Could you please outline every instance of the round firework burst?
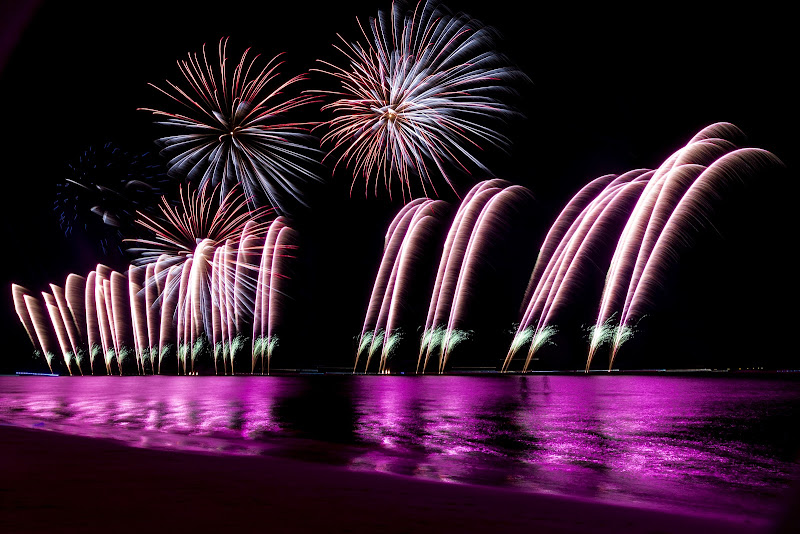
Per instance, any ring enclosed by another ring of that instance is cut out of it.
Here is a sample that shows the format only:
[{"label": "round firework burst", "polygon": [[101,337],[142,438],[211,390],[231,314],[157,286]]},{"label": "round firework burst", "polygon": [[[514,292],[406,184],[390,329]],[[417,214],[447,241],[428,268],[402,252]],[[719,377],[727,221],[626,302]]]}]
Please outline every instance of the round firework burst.
[{"label": "round firework burst", "polygon": [[275,211],[269,207],[250,209],[248,200],[237,185],[223,195],[219,186],[212,188],[208,183],[196,189],[181,186],[179,190],[179,201],[175,207],[163,196],[159,207],[162,216],[157,219],[139,211],[136,223],[150,232],[153,238],[125,239],[134,245],[128,249],[139,257],[132,261],[135,266],[154,262],[162,258],[166,258],[171,266],[192,257],[200,243],[213,247],[227,243],[237,244],[246,226],[251,235],[263,235],[268,230],[270,215]]},{"label": "round firework burst", "polygon": [[89,146],[79,158],[68,165],[68,173],[63,183],[58,183],[54,208],[59,216],[59,224],[67,237],[74,232],[82,232],[98,242],[104,255],[109,255],[116,251],[121,252],[121,238],[133,229],[137,209],[142,209],[157,202],[169,180],[164,171],[148,154],[134,155],[128,153],[109,142],[99,147]]},{"label": "round firework burst", "polygon": [[223,200],[236,183],[240,183],[250,203],[255,206],[265,200],[283,213],[287,196],[304,205],[299,183],[307,179],[319,179],[311,169],[319,164],[319,151],[308,145],[314,138],[309,133],[311,123],[287,122],[286,117],[292,110],[317,101],[315,97],[307,95],[286,99],[282,97],[283,90],[306,78],[301,74],[278,84],[278,69],[283,63],[277,55],[260,68],[255,66],[259,56],[248,57],[250,49],[245,51],[231,75],[228,71],[226,54],[227,42],[226,38],[219,43],[219,63],[217,71],[209,65],[204,44],[201,56],[189,53],[188,60],[178,61],[178,66],[188,85],[186,90],[167,80],[170,91],[149,84],[184,107],[184,114],[145,108],[139,108],[166,119],[157,123],[173,128],[177,133],[157,140],[164,148],[161,153],[170,158],[168,163],[170,174],[205,184],[221,185]]},{"label": "round firework burst", "polygon": [[340,151],[336,166],[343,161],[354,168],[354,185],[360,174],[365,180],[365,194],[374,175],[376,193],[380,176],[391,194],[394,178],[399,179],[403,197],[414,197],[409,179],[412,174],[420,178],[423,196],[429,196],[428,187],[436,194],[433,174],[437,171],[450,188],[455,189],[445,169],[454,167],[469,172],[469,167],[487,170],[473,153],[484,143],[501,147],[507,145],[507,139],[496,132],[493,122],[514,112],[498,99],[499,93],[508,92],[507,81],[521,74],[493,50],[493,31],[465,14],[452,15],[435,2],[419,3],[413,11],[406,11],[395,3],[390,14],[381,12],[369,21],[370,36],[359,22],[367,45],[342,39],[344,47],[335,46],[350,60],[348,67],[341,67],[322,61],[330,70],[319,70],[340,79],[341,92],[326,92],[337,99],[322,108],[332,110],[335,116],[328,122],[329,130],[321,141],[334,144],[327,156]]}]

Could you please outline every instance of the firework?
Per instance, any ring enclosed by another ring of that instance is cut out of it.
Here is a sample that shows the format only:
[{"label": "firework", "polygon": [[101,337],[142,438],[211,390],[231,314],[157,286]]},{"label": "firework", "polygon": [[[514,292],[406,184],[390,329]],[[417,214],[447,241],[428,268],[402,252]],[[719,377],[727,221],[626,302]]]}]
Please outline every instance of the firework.
[{"label": "firework", "polygon": [[473,187],[462,202],[449,229],[440,261],[423,332],[417,366],[424,373],[431,356],[439,346],[438,372],[443,373],[452,348],[456,345],[453,336],[462,331],[461,324],[475,286],[477,266],[486,259],[486,248],[499,230],[506,226],[505,215],[529,193],[521,186],[514,186],[502,180],[495,179],[482,182]]},{"label": "firework", "polygon": [[170,158],[168,164],[171,174],[204,184],[221,185],[223,199],[237,182],[243,188],[251,205],[263,204],[264,199],[281,212],[285,212],[287,197],[303,203],[300,184],[304,181],[318,178],[311,169],[318,164],[318,151],[310,147],[313,138],[309,133],[310,123],[289,122],[288,116],[295,110],[318,100],[309,94],[286,99],[283,93],[305,77],[301,75],[280,82],[281,55],[276,56],[260,67],[259,55],[250,55],[250,48],[246,50],[231,73],[228,67],[227,38],[220,41],[218,49],[219,62],[216,69],[209,64],[204,44],[201,55],[188,53],[188,60],[178,61],[178,66],[189,87],[183,88],[167,80],[168,90],[149,84],[183,107],[183,113],[141,108],[165,119],[157,123],[170,128],[175,133],[157,140],[164,148],[162,153]]},{"label": "firework", "polygon": [[[163,200],[160,220],[141,214],[140,225],[151,232],[153,238],[131,240],[135,245],[131,250],[141,256],[133,262],[138,265],[155,264],[154,268],[145,272],[144,287],[154,286],[161,295],[161,311],[154,307],[145,307],[146,311],[154,316],[146,324],[155,323],[160,316],[162,339],[176,342],[178,348],[195,346],[201,333],[210,333],[209,340],[213,348],[217,346],[220,321],[218,310],[223,309],[227,346],[231,346],[235,332],[242,331],[244,318],[252,316],[244,311],[253,308],[252,292],[258,272],[258,262],[264,237],[270,226],[268,219],[272,209],[264,207],[251,210],[240,188],[236,185],[223,197],[219,187],[212,188],[208,183],[197,191],[180,188],[180,205],[173,207]],[[175,340],[164,328],[169,326],[172,315],[176,318]],[[179,359],[179,365],[185,366],[186,359]],[[192,353],[187,347],[183,355]]]},{"label": "firework", "polygon": [[373,179],[376,189],[381,178],[390,194],[397,179],[404,199],[418,195],[411,187],[411,175],[419,177],[422,196],[436,196],[436,174],[451,188],[455,189],[448,172],[454,168],[469,172],[470,168],[488,172],[476,155],[482,144],[505,147],[509,141],[496,130],[498,120],[513,114],[511,108],[499,100],[501,95],[508,92],[509,82],[521,74],[495,51],[493,31],[465,14],[453,15],[435,1],[420,2],[412,12],[395,2],[390,13],[379,12],[378,17],[369,19],[368,31],[359,22],[365,42],[350,42],[339,36],[344,46],[335,46],[350,63],[343,68],[321,60],[325,67],[319,71],[339,79],[341,91],[328,92],[335,100],[324,107],[334,113],[322,142],[334,145],[326,157],[339,152],[336,166],[343,162],[354,170],[354,185],[359,176],[364,177],[366,194]]},{"label": "firework", "polygon": [[443,350],[441,354],[439,372],[443,373],[452,348],[466,338],[460,338],[456,341],[451,337],[457,332],[464,332],[457,327],[462,323],[475,286],[481,281],[477,275],[478,265],[488,259],[487,247],[497,235],[499,229],[507,227],[507,221],[504,217],[530,193],[526,189],[520,186],[509,186],[494,194],[486,203],[481,210],[470,235],[464,254],[464,260],[459,270],[457,282],[452,297]]},{"label": "firework", "polygon": [[355,373],[361,353],[368,347],[365,373],[368,368],[373,355],[380,348],[379,373],[384,370],[390,354],[401,338],[396,330],[404,303],[408,297],[410,279],[414,273],[424,248],[430,240],[434,230],[447,203],[426,199],[418,199],[404,206],[392,222],[387,233],[383,256],[373,289],[358,346],[354,368]]},{"label": "firework", "polygon": [[[644,188],[648,174],[641,171],[634,171],[611,181],[604,191],[578,215],[554,253],[536,287],[521,324],[521,329],[530,327],[535,319],[532,342],[522,371],[526,371],[534,353],[545,344],[538,340],[549,340],[556,331],[549,326],[553,316],[568,300],[569,296],[576,292],[588,269],[593,268],[596,254],[619,220],[627,214]],[[510,350],[504,363],[504,370],[508,369],[513,354]]]},{"label": "firework", "polygon": [[[416,369],[424,373],[432,353],[439,353],[438,372],[443,373],[453,347],[472,336],[463,326],[468,306],[473,302],[474,289],[479,282],[479,265],[487,259],[489,245],[500,230],[508,225],[507,217],[529,193],[524,188],[497,179],[481,182],[468,193],[457,211],[447,234],[429,304],[421,341]],[[356,341],[357,346],[354,373],[357,368],[361,354],[367,354],[365,373],[374,355],[380,353],[378,372],[386,372],[389,357],[403,337],[399,335],[400,316],[407,313],[413,275],[418,276],[420,258],[424,256],[423,247],[432,240],[446,204],[428,199],[416,199],[405,205],[393,220],[387,232],[383,256],[375,281],[361,334]]]},{"label": "firework", "polygon": [[[22,286],[11,285],[15,309],[36,351],[43,353],[52,372],[53,357],[60,352],[70,375],[76,370],[83,374],[84,355],[88,353],[91,372],[96,371],[95,360],[102,359],[106,374],[113,374],[115,365],[120,374],[134,365],[124,363],[131,358],[140,374],[160,372],[165,354],[175,352],[179,373],[196,374],[195,363],[200,355],[210,351],[216,371],[219,358],[223,359],[223,372],[233,371],[236,356],[245,350],[252,339],[253,372],[257,355],[268,364],[278,344],[278,333],[286,308],[288,273],[296,239],[294,231],[280,217],[260,232],[257,222],[249,221],[240,244],[245,243],[250,253],[237,256],[230,238],[217,247],[208,239],[203,239],[192,253],[170,259],[163,253],[155,263],[128,267],[127,275],[100,265],[85,277],[69,274],[64,289],[52,283],[40,300]],[[254,287],[255,298],[249,301],[241,296],[249,286]],[[246,257],[248,262],[243,267],[236,260]]]},{"label": "firework", "polygon": [[104,255],[110,255],[117,251],[121,254],[122,237],[133,230],[137,209],[143,209],[152,204],[156,203],[170,181],[148,154],[137,156],[126,152],[110,142],[98,147],[91,146],[75,161],[69,164],[67,174],[63,182],[58,184],[54,206],[59,218],[59,223],[66,236],[79,233],[84,233],[99,244]]},{"label": "firework", "polygon": [[[586,364],[587,372],[599,347],[605,344],[611,344],[609,370],[613,366],[618,349],[635,334],[635,323],[641,319],[664,272],[677,256],[679,248],[686,245],[693,231],[708,219],[712,200],[716,198],[725,184],[782,165],[774,155],[759,149],[740,149],[736,146],[745,138],[739,129],[729,123],[718,123],[705,128],[655,170],[637,169],[619,176],[609,175],[596,179],[579,192],[561,213],[545,239],[524,298],[522,318],[502,368],[506,372],[514,356],[524,345],[530,343],[523,371],[527,369],[534,353],[551,340],[556,331],[552,323],[579,288],[589,271],[608,266],[597,319],[589,331],[589,351]],[[615,243],[613,255],[604,256],[607,242]]]},{"label": "firework", "polygon": [[215,369],[219,355],[223,358],[223,371],[233,370],[234,359],[255,333],[267,337],[268,361],[277,345],[277,329],[286,306],[283,302],[291,251],[296,248],[294,232],[281,217],[270,222],[271,208],[250,209],[237,185],[219,201],[220,191],[209,184],[198,191],[188,187],[179,191],[180,201],[175,207],[163,198],[159,217],[140,214],[139,224],[151,233],[151,237],[130,240],[131,250],[139,256],[124,274],[100,265],[86,277],[69,274],[64,288],[51,284],[49,293],[43,293],[44,305],[24,288],[12,285],[15,308],[36,350],[41,350],[51,363],[51,355],[61,352],[70,374],[76,364],[82,374],[81,362],[87,352],[92,373],[99,355],[104,360],[106,373],[111,375],[114,362],[121,374],[127,358],[133,359],[139,374],[160,372],[164,356],[174,350],[179,372],[194,374],[197,357],[208,352],[213,353]]},{"label": "firework", "polygon": [[[649,183],[630,218],[616,249],[605,285],[596,325],[604,325],[617,310],[621,312],[611,343],[610,369],[613,365],[619,348],[633,334],[632,322],[641,318],[645,307],[665,270],[676,259],[678,250],[688,242],[693,230],[701,226],[708,218],[712,203],[723,186],[732,180],[737,180],[783,165],[773,154],[760,149],[736,147],[745,137],[739,129],[728,123],[717,123],[703,129],[684,147],[671,156],[657,171]],[[592,338],[587,362],[587,371],[601,340]]]}]

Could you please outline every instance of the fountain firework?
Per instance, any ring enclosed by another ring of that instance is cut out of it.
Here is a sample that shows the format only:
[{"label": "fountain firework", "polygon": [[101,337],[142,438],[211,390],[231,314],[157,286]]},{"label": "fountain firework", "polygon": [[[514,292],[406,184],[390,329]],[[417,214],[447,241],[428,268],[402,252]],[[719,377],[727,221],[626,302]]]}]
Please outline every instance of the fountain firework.
[{"label": "fountain firework", "polygon": [[[505,219],[509,211],[529,194],[526,189],[495,179],[482,182],[474,187],[467,195],[457,211],[447,234],[430,300],[417,361],[416,370],[424,373],[431,355],[439,351],[438,372],[443,372],[453,348],[472,334],[464,328],[464,317],[475,285],[479,283],[478,265],[485,260],[490,240],[509,222]],[[402,208],[390,225],[386,237],[384,252],[373,288],[362,331],[358,338],[355,371],[362,353],[367,355],[366,371],[373,355],[380,351],[379,373],[385,371],[388,354],[399,341],[396,325],[397,317],[408,299],[410,273],[419,270],[420,249],[430,238],[436,221],[431,215],[443,212],[444,202],[418,198]]]},{"label": "fountain firework", "polygon": [[447,361],[455,345],[468,337],[468,333],[463,330],[463,320],[473,287],[481,281],[477,279],[478,265],[486,259],[486,249],[494,236],[508,224],[506,217],[513,207],[530,194],[527,189],[498,179],[483,181],[473,187],[461,203],[448,232],[438,269],[430,302],[417,363],[417,371],[425,371],[431,355],[439,348],[438,373],[444,372]]},{"label": "fountain firework", "polygon": [[210,344],[216,372],[221,356],[223,372],[234,371],[234,357],[246,344],[246,339],[252,339],[253,373],[258,358],[270,360],[277,341],[277,332],[285,304],[286,274],[296,241],[295,233],[281,216],[269,222],[263,218],[270,210],[248,210],[243,196],[234,189],[227,194],[219,205],[215,202],[216,190],[208,195],[206,186],[199,192],[182,194],[180,207],[172,207],[164,200],[161,208],[164,220],[143,216],[140,224],[153,232],[154,238],[136,240],[141,257],[123,274],[101,264],[86,277],[70,274],[64,288],[51,284],[51,293],[43,292],[44,305],[29,291],[17,285],[11,286],[15,308],[35,349],[43,352],[51,368],[53,355],[61,353],[70,374],[84,373],[84,354],[89,354],[89,371],[95,373],[97,357],[102,355],[106,373],[111,374],[114,363],[122,375],[124,361],[132,354],[139,374],[161,372],[165,355],[174,351],[178,362],[178,372],[195,373],[195,360]]},{"label": "fountain firework", "polygon": [[415,270],[423,250],[446,208],[446,202],[426,199],[417,199],[405,205],[391,223],[386,235],[383,255],[370,300],[361,334],[359,338],[354,371],[356,370],[361,353],[367,351],[367,360],[364,368],[367,372],[373,354],[380,348],[379,373],[384,370],[392,348],[399,339],[395,330],[401,305],[408,296],[410,277]]},{"label": "fountain firework", "polygon": [[[635,321],[641,318],[661,277],[683,244],[691,237],[691,231],[707,219],[712,202],[725,184],[782,165],[772,153],[756,148],[736,148],[744,137],[739,129],[729,123],[716,123],[704,129],[655,170],[634,170],[619,176],[609,175],[598,178],[587,185],[567,204],[546,236],[524,298],[522,319],[501,370],[507,371],[516,352],[529,343],[528,353],[522,368],[526,372],[533,354],[555,334],[553,320],[575,293],[581,278],[589,267],[601,263],[598,254],[606,241],[617,242],[610,261],[596,321],[590,332],[590,343],[586,366],[587,372],[599,347],[606,342],[611,342],[610,370],[622,344],[632,336]],[[614,233],[621,219],[624,224],[618,236]]]}]

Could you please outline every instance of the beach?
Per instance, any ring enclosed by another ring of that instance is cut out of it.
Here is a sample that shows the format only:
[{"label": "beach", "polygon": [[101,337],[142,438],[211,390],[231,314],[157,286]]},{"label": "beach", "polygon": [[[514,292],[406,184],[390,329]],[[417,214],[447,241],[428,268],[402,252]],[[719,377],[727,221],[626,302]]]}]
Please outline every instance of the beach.
[{"label": "beach", "polygon": [[231,532],[236,531],[425,533],[429,532],[644,533],[732,533],[793,532],[798,525],[796,517],[776,518],[775,524],[678,514],[550,495],[528,493],[501,488],[439,482],[382,473],[352,471],[341,467],[266,456],[239,456],[133,448],[111,440],[85,438],[36,429],[0,425],[0,532]]}]

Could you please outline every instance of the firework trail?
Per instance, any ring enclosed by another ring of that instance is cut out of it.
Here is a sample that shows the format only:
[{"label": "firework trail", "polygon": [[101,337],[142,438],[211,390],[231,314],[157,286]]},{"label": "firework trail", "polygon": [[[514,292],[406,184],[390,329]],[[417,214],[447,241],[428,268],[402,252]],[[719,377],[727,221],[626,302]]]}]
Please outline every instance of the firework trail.
[{"label": "firework trail", "polygon": [[435,1],[419,2],[412,11],[394,2],[390,14],[382,12],[369,20],[368,31],[359,23],[365,43],[350,42],[339,36],[343,45],[334,47],[345,56],[350,65],[341,67],[322,61],[326,68],[318,70],[339,79],[341,90],[327,93],[336,99],[322,108],[333,111],[334,117],[326,123],[330,130],[321,141],[334,145],[326,158],[339,151],[335,167],[342,163],[353,168],[353,188],[360,175],[365,181],[365,195],[374,177],[376,195],[381,178],[390,195],[397,179],[404,199],[417,196],[411,186],[411,174],[418,176],[423,197],[437,196],[434,176],[440,175],[446,184],[455,191],[447,169],[456,168],[469,173],[469,167],[489,172],[474,154],[482,149],[481,143],[503,148],[508,144],[507,139],[496,131],[496,124],[515,113],[502,100],[512,79],[523,75],[494,50],[494,31],[464,14],[453,15]]},{"label": "firework trail", "polygon": [[523,300],[522,317],[501,370],[507,371],[515,354],[526,345],[530,345],[522,370],[526,371],[533,355],[541,346],[550,342],[556,331],[553,320],[578,290],[588,270],[603,266],[602,255],[608,241],[616,243],[611,256],[595,324],[589,330],[589,352],[586,365],[587,372],[598,348],[605,343],[611,343],[610,369],[620,346],[635,333],[633,322],[641,317],[670,261],[675,259],[679,245],[685,245],[691,229],[698,227],[708,218],[711,202],[726,183],[781,165],[775,156],[760,149],[736,149],[745,137],[739,129],[729,123],[718,123],[705,128],[655,170],[637,169],[619,176],[607,175],[592,181],[574,196],[558,217],[545,238]]},{"label": "firework trail", "polygon": [[150,344],[147,333],[146,306],[146,292],[144,288],[144,282],[147,270],[147,266],[130,266],[128,270],[128,284],[132,333],[133,331],[134,354],[140,374],[145,374],[145,363],[150,363],[152,369],[153,360],[151,359]]},{"label": "firework trail", "polygon": [[[529,193],[526,189],[495,179],[481,182],[471,189],[458,209],[447,234],[430,300],[416,369],[424,372],[431,354],[440,348],[439,372],[443,372],[448,355],[457,344],[469,338],[471,333],[460,328],[476,281],[478,267],[488,253],[486,248],[498,229],[508,225],[507,217]],[[389,355],[400,339],[397,328],[398,318],[407,302],[411,276],[418,267],[425,243],[429,242],[446,204],[428,199],[417,199],[406,204],[392,221],[387,232],[383,256],[373,289],[361,334],[357,340],[355,371],[362,353],[367,355],[366,371],[373,356],[380,351],[379,372],[386,372]]]},{"label": "firework trail", "polygon": [[687,239],[687,233],[706,220],[710,207],[710,201],[716,198],[718,189],[726,182],[755,175],[765,170],[782,166],[781,160],[765,150],[750,148],[736,150],[721,157],[699,175],[685,192],[668,218],[646,257],[638,260],[629,288],[625,303],[613,343],[609,367],[612,367],[618,351],[627,338],[631,327],[630,322],[642,316],[645,306],[651,303],[651,297],[667,267],[674,262],[679,248]]},{"label": "firework trail", "polygon": [[[66,335],[66,341],[68,341],[68,347],[71,351],[72,358],[75,362],[79,369],[81,374],[83,374],[80,368],[79,349],[78,351],[79,339],[78,330],[73,316],[68,306],[64,291],[61,287],[51,284],[49,284],[58,310],[60,321],[60,326],[63,326],[63,330],[57,329],[60,340],[64,332]],[[68,361],[68,368],[71,373],[71,367]]]},{"label": "firework trail", "polygon": [[[445,211],[446,204],[441,201],[427,201],[421,204],[410,225],[398,255],[396,266],[390,286],[392,292],[385,324],[385,338],[381,352],[379,372],[386,371],[389,357],[401,338],[397,330],[397,323],[402,310],[402,305],[410,288],[412,277],[419,262],[425,256],[425,246],[430,240],[432,235],[439,224],[438,216]],[[382,321],[379,320],[377,328],[381,327]]]},{"label": "firework trail", "polygon": [[61,315],[54,298],[50,293],[42,292],[46,308],[55,331],[57,340],[66,365],[70,375],[72,375],[72,363],[74,355],[67,339],[66,329]]},{"label": "firework trail", "polygon": [[89,351],[89,365],[94,375],[95,361],[99,353],[101,344],[100,328],[95,295],[95,291],[97,274],[95,270],[87,274],[84,295],[86,326],[86,337],[87,347]]},{"label": "firework trail", "polygon": [[253,344],[251,372],[254,374],[258,358],[262,360],[262,375],[264,371],[264,363],[266,359],[268,372],[272,353],[277,343],[277,338],[273,339],[270,330],[272,326],[270,308],[272,293],[278,292],[277,281],[273,282],[275,273],[274,269],[277,268],[276,257],[287,253],[283,250],[292,247],[279,240],[284,230],[289,230],[283,217],[278,217],[271,225],[267,233],[263,250],[259,260],[260,265],[256,278],[256,285],[254,295],[254,304],[253,329],[252,334]]},{"label": "firework trail", "polygon": [[527,370],[533,355],[555,332],[551,324],[554,315],[578,289],[582,275],[595,266],[595,259],[598,250],[602,250],[613,228],[619,225],[619,219],[627,215],[644,188],[646,182],[640,180],[646,173],[633,180],[612,190],[589,209],[564,249],[559,256],[553,268],[541,284],[542,290],[532,301],[526,323],[532,318],[537,317],[533,338],[523,369]]},{"label": "firework trail", "polygon": [[384,252],[373,289],[361,334],[359,338],[354,369],[355,373],[361,353],[367,350],[366,373],[373,355],[380,350],[379,373],[385,370],[389,355],[400,339],[396,330],[402,305],[409,288],[409,281],[414,273],[434,230],[447,206],[445,202],[426,199],[417,199],[405,205],[391,223],[386,235]]},{"label": "firework trail", "polygon": [[[515,206],[520,204],[524,198],[530,194],[528,190],[520,186],[508,186],[492,196],[483,207],[469,237],[464,254],[464,259],[458,273],[458,277],[450,306],[450,313],[443,341],[439,367],[439,374],[443,373],[452,348],[464,338],[463,330],[458,328],[464,317],[475,284],[479,283],[478,274],[478,267],[488,255],[487,248],[500,229],[507,227],[509,223],[505,215],[514,210]],[[458,337],[452,339],[455,332]]]},{"label": "firework trail", "polygon": [[479,210],[488,199],[506,185],[504,181],[495,179],[482,182],[473,187],[465,197],[458,209],[447,235],[439,265],[426,319],[417,366],[418,371],[424,352],[425,356],[422,372],[424,372],[431,354],[438,347],[443,347],[444,334],[446,330],[443,325],[445,315],[449,314],[449,308],[443,309],[451,303],[450,298],[439,299],[442,294],[452,294],[452,288],[457,280],[457,274],[463,258],[463,251]]},{"label": "firework trail", "polygon": [[52,374],[52,361],[55,356],[57,349],[52,339],[51,330],[52,323],[47,321],[46,312],[40,301],[36,299],[30,291],[18,285],[12,284],[12,295],[16,312],[22,323],[36,351],[42,351]]},{"label": "firework trail", "polygon": [[423,359],[422,372],[424,373],[431,355],[438,345],[440,349],[440,370],[444,354],[446,339],[449,335],[446,323],[449,319],[461,271],[472,236],[482,212],[491,199],[510,184],[502,180],[495,179],[482,182],[473,187],[465,197],[454,218],[447,235],[438,268],[422,336],[423,341],[417,361],[417,370]]},{"label": "firework trail", "polygon": [[[557,311],[566,304],[570,295],[575,293],[580,283],[582,274],[598,262],[598,251],[604,250],[603,244],[614,237],[612,232],[620,218],[627,218],[635,208],[637,202],[657,172],[638,169],[619,176],[608,175],[597,179],[590,183],[573,198],[559,216],[548,234],[531,278],[526,296],[527,305],[502,369],[508,370],[514,355],[529,340],[529,349],[522,370],[526,371],[536,351],[551,340],[556,331],[551,322]],[[593,333],[599,340],[608,325],[595,329]],[[624,239],[624,231],[620,240]]]},{"label": "firework trail", "polygon": [[[570,246],[580,245],[582,239],[591,228],[592,224],[614,197],[630,182],[646,180],[650,175],[646,170],[634,170],[619,176],[603,177],[591,183],[568,204],[567,211],[573,206],[576,199],[580,201],[587,189],[593,189],[600,182],[604,187],[590,202],[585,204],[580,211],[573,210],[570,218],[566,218],[563,211],[556,222],[560,239],[557,246],[548,249],[550,253],[540,254],[534,269],[534,273],[529,284],[529,294],[528,301],[519,330],[528,327],[532,317],[538,316],[552,291],[554,282]],[[545,247],[550,244],[546,238]],[[552,229],[548,238],[554,234]]]},{"label": "firework trail", "polygon": [[355,373],[360,356],[365,349],[372,346],[374,334],[383,303],[386,297],[389,281],[395,268],[397,256],[413,216],[425,200],[417,199],[405,205],[395,217],[391,223],[385,238],[383,255],[373,288],[365,317],[365,321],[359,339],[354,368]]},{"label": "firework trail", "polygon": [[571,228],[572,224],[590,202],[618,176],[610,174],[598,178],[583,187],[569,202],[559,215],[545,237],[544,242],[540,250],[526,290],[520,310],[521,315],[527,308],[537,284],[551,259],[561,245],[566,234]]},{"label": "firework trail", "polygon": [[[621,310],[618,324],[613,330],[609,368],[613,365],[618,349],[630,335],[632,321],[642,316],[644,306],[668,265],[674,260],[681,245],[685,245],[693,228],[700,227],[707,218],[712,202],[726,183],[781,165],[780,161],[771,153],[758,149],[737,149],[745,136],[739,129],[728,123],[716,123],[702,130],[684,147],[670,157],[659,169],[650,182],[626,228],[618,245],[607,279],[595,328],[595,333],[607,326],[613,314]],[[591,338],[587,369],[603,339],[599,334]]]},{"label": "firework trail", "polygon": [[104,255],[109,255],[115,250],[122,254],[121,244],[123,234],[129,234],[133,229],[137,209],[143,209],[157,201],[171,181],[155,162],[150,162],[149,154],[138,156],[127,153],[109,142],[99,147],[89,146],[77,160],[68,165],[67,174],[63,182],[58,184],[54,208],[59,217],[59,223],[66,236],[83,231],[98,242]]},{"label": "firework trail", "polygon": [[279,54],[259,67],[259,55],[250,56],[250,49],[246,50],[231,73],[228,66],[226,37],[220,41],[218,49],[219,62],[217,70],[209,64],[204,44],[201,55],[189,53],[187,60],[178,61],[178,66],[188,85],[186,89],[167,80],[168,90],[149,84],[183,107],[183,113],[141,108],[165,119],[157,123],[170,128],[175,134],[157,140],[164,148],[162,153],[170,158],[168,165],[171,174],[204,184],[221,185],[223,199],[237,183],[241,186],[252,206],[265,200],[280,212],[285,212],[287,196],[304,205],[300,184],[305,181],[319,179],[310,168],[318,165],[319,151],[309,146],[314,139],[308,132],[310,123],[289,122],[288,117],[295,109],[317,102],[317,98],[308,94],[286,99],[283,95],[288,88],[305,79],[302,74],[279,83],[279,69],[283,63]]},{"label": "firework trail", "polygon": [[[273,250],[271,266],[269,270],[269,286],[261,286],[262,294],[262,304],[261,309],[268,308],[266,315],[262,310],[262,317],[267,316],[267,326],[266,349],[267,355],[267,372],[269,375],[271,359],[279,341],[275,331],[280,327],[282,319],[285,315],[287,282],[288,276],[284,273],[288,272],[288,264],[292,256],[286,252],[296,247],[295,243],[297,238],[295,231],[288,227],[283,227],[279,231]],[[268,291],[268,297],[263,296],[264,291]],[[262,375],[264,358],[262,353]]]},{"label": "firework trail", "polygon": [[15,310],[27,334],[29,339],[34,346],[35,350],[41,350],[41,344],[38,344],[38,336],[34,325],[33,318],[26,304],[25,299],[26,296],[31,297],[31,292],[25,288],[16,284],[12,284],[12,297]]}]

